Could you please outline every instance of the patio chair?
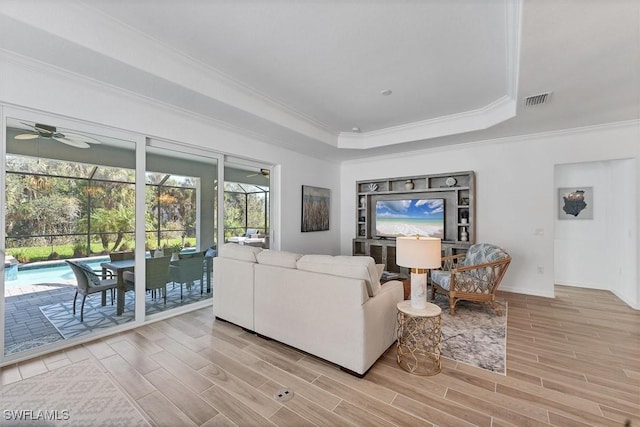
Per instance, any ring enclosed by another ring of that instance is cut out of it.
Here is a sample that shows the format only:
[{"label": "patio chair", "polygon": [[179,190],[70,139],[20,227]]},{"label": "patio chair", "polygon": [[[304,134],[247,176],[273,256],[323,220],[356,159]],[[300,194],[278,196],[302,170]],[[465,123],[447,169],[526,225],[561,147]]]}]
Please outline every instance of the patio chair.
[{"label": "patio chair", "polygon": [[481,243],[472,245],[465,254],[458,254],[442,258],[443,268],[431,271],[432,299],[434,299],[436,292],[442,293],[449,297],[450,314],[455,316],[455,305],[461,300],[485,302],[490,303],[497,315],[501,315],[501,311],[495,303],[495,293],[512,259],[506,251],[492,244]]},{"label": "patio chair", "polygon": [[132,252],[114,252],[109,254],[110,259],[112,262],[115,261],[121,261],[123,260],[134,259],[134,252],[130,251]]},{"label": "patio chair", "polygon": [[200,293],[203,294],[204,255],[203,251],[187,255],[181,255],[181,258],[177,261],[172,262],[169,268],[170,272],[170,281],[176,283],[180,284],[180,294],[182,300],[183,294],[183,285],[188,285],[193,284],[198,280],[200,284]]},{"label": "patio chair", "polygon": [[111,278],[101,279],[89,265],[83,262],[77,261],[66,260],[66,262],[71,268],[76,278],[77,285],[73,303],[73,314],[76,315],[76,300],[79,293],[83,295],[81,306],[80,321],[83,322],[83,313],[85,301],[88,295],[100,292],[102,293],[102,306],[106,305],[106,291],[111,289],[111,303],[113,306],[113,301],[114,291],[117,286],[117,282],[115,278]]},{"label": "patio chair", "polygon": [[[169,283],[169,273],[170,257],[162,257],[158,258],[145,258],[145,289],[149,291],[162,290],[163,299],[165,305],[167,296],[166,287],[168,281]],[[128,291],[135,288],[135,275],[133,271],[125,271],[123,274],[123,282]]]}]

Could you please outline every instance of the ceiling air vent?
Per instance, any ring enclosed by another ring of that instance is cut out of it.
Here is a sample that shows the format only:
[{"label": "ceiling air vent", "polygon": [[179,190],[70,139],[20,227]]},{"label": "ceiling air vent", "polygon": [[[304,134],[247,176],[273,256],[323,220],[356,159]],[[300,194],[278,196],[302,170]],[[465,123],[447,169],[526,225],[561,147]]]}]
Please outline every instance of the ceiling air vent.
[{"label": "ceiling air vent", "polygon": [[546,92],[548,93],[544,93],[530,96],[524,98],[524,106],[528,107],[530,106],[534,106],[544,104],[548,102],[552,93],[553,92]]}]

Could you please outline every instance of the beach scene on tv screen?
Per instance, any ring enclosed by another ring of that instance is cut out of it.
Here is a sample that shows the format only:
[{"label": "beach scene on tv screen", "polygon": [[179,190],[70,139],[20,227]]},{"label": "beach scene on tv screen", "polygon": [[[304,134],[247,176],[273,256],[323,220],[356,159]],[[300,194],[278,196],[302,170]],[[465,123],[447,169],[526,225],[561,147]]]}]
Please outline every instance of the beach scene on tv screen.
[{"label": "beach scene on tv screen", "polygon": [[376,235],[379,237],[388,237],[411,236],[419,235],[433,237],[444,238],[444,199],[406,199],[404,200],[380,200],[376,202]]}]

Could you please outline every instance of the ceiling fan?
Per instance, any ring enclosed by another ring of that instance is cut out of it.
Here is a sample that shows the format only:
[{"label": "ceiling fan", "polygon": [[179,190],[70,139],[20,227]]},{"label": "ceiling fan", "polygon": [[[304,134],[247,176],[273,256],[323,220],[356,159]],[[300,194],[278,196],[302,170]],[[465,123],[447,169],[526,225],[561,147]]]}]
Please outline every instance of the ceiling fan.
[{"label": "ceiling fan", "polygon": [[33,125],[22,122],[20,123],[32,129],[32,132],[19,134],[13,137],[18,140],[27,140],[41,138],[53,139],[53,140],[78,148],[89,148],[90,144],[100,144],[100,141],[90,136],[59,132],[56,127],[44,124],[37,123]]},{"label": "ceiling fan", "polygon": [[259,172],[252,174],[246,176],[248,177],[252,177],[260,175],[268,179],[269,178],[270,170],[265,168],[261,168]]}]

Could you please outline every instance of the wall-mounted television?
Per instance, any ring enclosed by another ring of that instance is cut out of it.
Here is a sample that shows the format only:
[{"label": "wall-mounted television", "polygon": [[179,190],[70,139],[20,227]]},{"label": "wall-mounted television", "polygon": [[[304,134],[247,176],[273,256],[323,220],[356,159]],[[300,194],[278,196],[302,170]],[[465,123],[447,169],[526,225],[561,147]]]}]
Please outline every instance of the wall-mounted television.
[{"label": "wall-mounted television", "polygon": [[445,206],[444,199],[402,199],[398,200],[377,200],[375,214],[375,237],[388,237],[411,236],[419,235],[439,238],[444,239],[445,221]]}]

